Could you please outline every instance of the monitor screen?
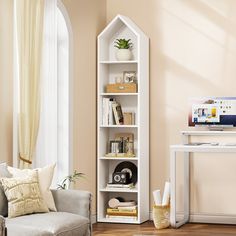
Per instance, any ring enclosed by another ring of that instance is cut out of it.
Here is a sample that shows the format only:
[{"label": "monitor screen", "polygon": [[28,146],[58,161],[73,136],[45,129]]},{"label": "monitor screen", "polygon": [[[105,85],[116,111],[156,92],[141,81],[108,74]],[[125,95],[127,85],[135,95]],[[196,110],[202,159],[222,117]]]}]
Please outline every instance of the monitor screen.
[{"label": "monitor screen", "polygon": [[194,98],[190,99],[189,118],[188,117],[189,125],[189,126],[202,125],[208,125],[231,126],[236,126],[236,97],[207,97],[203,98]]}]

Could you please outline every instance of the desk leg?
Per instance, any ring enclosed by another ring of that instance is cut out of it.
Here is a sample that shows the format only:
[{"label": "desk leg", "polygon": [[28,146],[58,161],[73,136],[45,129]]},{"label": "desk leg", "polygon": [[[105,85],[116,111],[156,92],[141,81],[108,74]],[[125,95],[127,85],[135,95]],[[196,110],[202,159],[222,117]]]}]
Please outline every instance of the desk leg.
[{"label": "desk leg", "polygon": [[189,172],[190,166],[190,153],[184,153],[184,221],[187,222],[189,221],[190,215],[190,170]]},{"label": "desk leg", "polygon": [[188,222],[189,218],[189,155],[187,159],[187,154],[185,157],[184,163],[185,169],[184,174],[185,178],[184,183],[184,219],[181,220],[177,222],[176,218],[176,151],[171,149],[170,152],[170,184],[171,190],[170,188],[171,193],[170,212],[170,223],[172,227],[177,228]]},{"label": "desk leg", "polygon": [[171,226],[175,228],[176,226],[176,152],[174,150],[170,150],[170,187],[171,187],[170,191],[171,191],[170,195],[171,199],[170,204],[170,222]]}]

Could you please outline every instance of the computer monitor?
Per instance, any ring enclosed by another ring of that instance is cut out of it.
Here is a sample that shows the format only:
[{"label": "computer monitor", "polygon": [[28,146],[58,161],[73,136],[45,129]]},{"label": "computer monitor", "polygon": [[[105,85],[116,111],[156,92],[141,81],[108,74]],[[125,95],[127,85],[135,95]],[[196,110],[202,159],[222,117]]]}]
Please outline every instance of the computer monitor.
[{"label": "computer monitor", "polygon": [[227,127],[235,127],[236,125],[236,97],[201,97],[197,98],[191,98],[190,100],[189,115],[188,120],[189,126],[200,126],[207,125],[211,127],[212,126]]}]

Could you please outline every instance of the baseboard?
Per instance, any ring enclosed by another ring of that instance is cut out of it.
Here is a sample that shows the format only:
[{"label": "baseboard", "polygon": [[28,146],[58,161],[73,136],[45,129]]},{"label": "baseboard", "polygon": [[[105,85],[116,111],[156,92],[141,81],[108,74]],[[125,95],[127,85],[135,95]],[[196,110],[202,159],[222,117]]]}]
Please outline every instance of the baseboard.
[{"label": "baseboard", "polygon": [[217,214],[216,214],[196,213],[194,214],[190,214],[190,222],[202,223],[206,223],[223,224],[236,224],[236,215]]},{"label": "baseboard", "polygon": [[[207,213],[191,213],[190,216],[190,222],[201,223],[205,223],[222,224],[236,224],[236,215],[217,214]],[[92,214],[91,218],[92,224],[98,223],[97,222],[97,216],[96,214]],[[184,213],[180,212],[178,213],[177,214],[177,220],[179,220],[183,218],[183,214]],[[152,220],[153,220],[152,210],[149,214],[149,219]]]},{"label": "baseboard", "polygon": [[[205,223],[222,224],[236,224],[236,215],[219,214],[205,213],[191,213],[190,216],[190,222],[201,223]],[[182,213],[177,213],[177,220],[179,220],[183,218],[183,213],[181,212]],[[152,211],[150,213],[150,220],[153,220]]]}]

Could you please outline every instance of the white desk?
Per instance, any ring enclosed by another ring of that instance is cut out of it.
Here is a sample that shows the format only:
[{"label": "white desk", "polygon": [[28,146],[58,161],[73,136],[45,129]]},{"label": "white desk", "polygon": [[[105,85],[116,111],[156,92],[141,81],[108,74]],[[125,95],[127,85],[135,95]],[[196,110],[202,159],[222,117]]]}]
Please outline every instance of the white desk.
[{"label": "white desk", "polygon": [[[171,194],[171,199],[170,220],[171,226],[177,228],[188,222],[189,222],[190,212],[190,169],[189,167],[190,153],[195,153],[199,152],[206,153],[236,153],[236,146],[225,146],[221,145],[217,146],[207,145],[201,145],[197,146],[193,145],[183,145],[189,143],[189,137],[192,136],[213,136],[211,135],[222,136],[235,135],[236,137],[236,132],[228,131],[182,131],[182,139],[184,144],[178,145],[170,145],[170,172]],[[176,220],[176,170],[177,152],[183,152],[184,154],[184,212],[184,219],[178,222]]]}]

